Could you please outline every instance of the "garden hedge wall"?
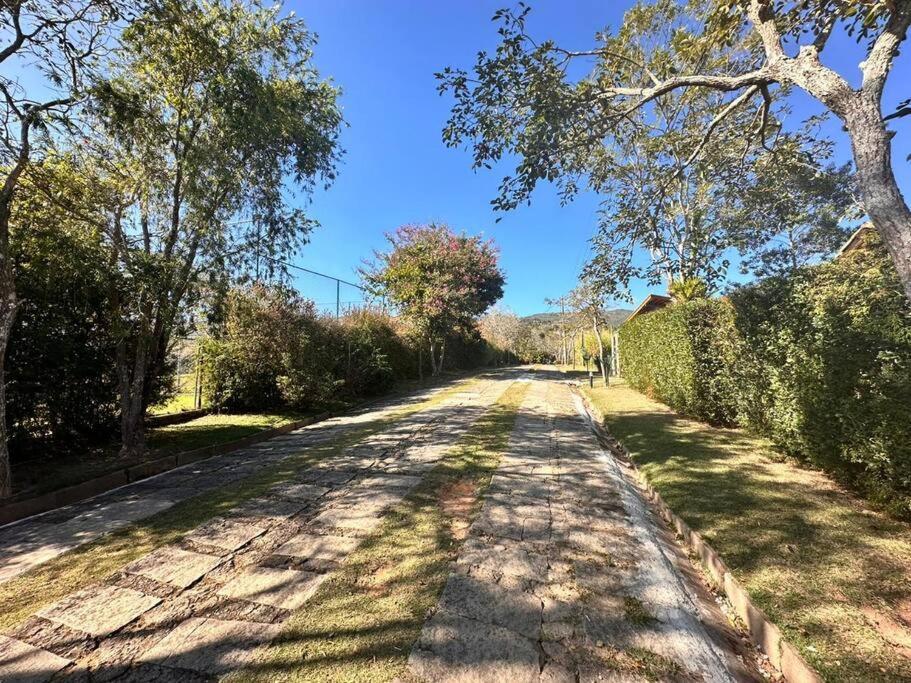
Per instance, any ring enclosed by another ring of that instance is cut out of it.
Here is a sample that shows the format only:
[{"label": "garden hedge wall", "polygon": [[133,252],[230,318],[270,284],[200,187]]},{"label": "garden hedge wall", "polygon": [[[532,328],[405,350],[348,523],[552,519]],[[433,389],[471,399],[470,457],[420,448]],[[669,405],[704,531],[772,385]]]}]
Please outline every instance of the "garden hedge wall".
[{"label": "garden hedge wall", "polygon": [[736,418],[734,390],[728,369],[732,364],[736,336],[731,308],[726,302],[715,300],[697,300],[671,306],[633,319],[620,327],[620,359],[621,373],[632,386],[650,397],[665,403],[681,413],[717,424],[731,424]]},{"label": "garden hedge wall", "polygon": [[853,251],[832,262],[800,270],[792,276],[771,278],[736,290],[727,298],[678,304],[635,319],[621,328],[621,369],[632,386],[687,415],[712,422],[736,423],[770,439],[783,452],[832,473],[837,479],[901,516],[911,517],[911,306],[903,293],[892,263],[874,234],[863,249]]}]

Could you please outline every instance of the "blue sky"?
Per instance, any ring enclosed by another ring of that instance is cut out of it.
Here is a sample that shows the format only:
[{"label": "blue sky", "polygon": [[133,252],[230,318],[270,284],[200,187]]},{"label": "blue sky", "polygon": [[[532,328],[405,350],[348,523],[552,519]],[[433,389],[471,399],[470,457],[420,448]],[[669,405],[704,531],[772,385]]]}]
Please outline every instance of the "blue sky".
[{"label": "blue sky", "polygon": [[[498,224],[489,203],[506,168],[473,173],[468,152],[443,147],[440,134],[451,102],[437,93],[433,73],[448,65],[470,67],[478,50],[494,48],[497,36],[490,17],[497,8],[511,5],[507,0],[473,0],[469,2],[418,0],[288,0],[286,7],[301,16],[320,37],[315,56],[318,68],[343,88],[341,102],[348,125],[341,139],[346,152],[336,184],[314,196],[310,211],[322,224],[295,261],[301,265],[356,281],[356,269],[373,250],[384,246],[383,234],[406,222],[440,221],[473,234],[482,233],[498,242],[508,282],[503,303],[522,315],[547,310],[543,300],[569,291],[588,253],[588,243],[596,224],[597,197],[588,195],[563,208],[551,188],[541,188],[531,205],[506,214]],[[618,25],[629,2],[534,0],[529,29],[537,36],[553,38],[567,47],[588,47],[597,29]],[[299,289],[318,303],[334,309],[335,285],[305,274],[295,281]],[[833,66],[854,75],[860,57],[851,42],[843,38],[827,48]],[[905,158],[911,151],[911,138],[904,124],[895,143],[895,167],[907,192],[911,187],[911,178]],[[902,56],[891,78],[887,101],[896,102],[911,82],[911,63]],[[794,97],[794,122],[819,109],[805,96]],[[846,159],[849,151],[837,123],[828,132],[842,141],[839,152]],[[342,286],[342,301],[358,301],[359,291]],[[632,288],[636,301],[649,290],[643,283]]]}]

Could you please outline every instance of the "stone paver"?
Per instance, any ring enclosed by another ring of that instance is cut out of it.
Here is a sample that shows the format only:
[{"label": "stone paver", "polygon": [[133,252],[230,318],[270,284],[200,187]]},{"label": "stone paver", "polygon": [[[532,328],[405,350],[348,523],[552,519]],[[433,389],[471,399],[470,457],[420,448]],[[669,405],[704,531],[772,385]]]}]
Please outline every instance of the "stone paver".
[{"label": "stone paver", "polygon": [[0,635],[0,681],[7,683],[40,683],[47,680],[54,674],[70,664],[70,660],[15,639]]},{"label": "stone paver", "polygon": [[214,676],[223,675],[245,664],[253,655],[257,646],[268,642],[276,637],[281,629],[281,625],[232,621],[207,618],[191,618],[180,624],[154,647],[142,655],[139,661],[143,663],[152,663],[171,668],[188,670]]},{"label": "stone paver", "polygon": [[226,520],[216,520],[201,527],[187,536],[187,540],[198,544],[215,547],[227,551],[235,551],[248,543],[255,538],[266,532],[266,528],[255,524],[244,523],[238,520],[230,519]]},{"label": "stone paver", "polygon": [[326,575],[297,570],[262,567],[249,567],[241,574],[235,578],[218,591],[218,596],[244,600],[288,610],[298,610],[313,594],[326,577]]},{"label": "stone paver", "polygon": [[[33,662],[43,653],[63,660],[43,659],[65,667],[61,675],[72,680],[175,681],[201,683],[243,666],[261,645],[273,639],[292,612],[303,608],[325,579],[355,550],[360,539],[381,523],[386,512],[409,493],[513,380],[507,376],[476,382],[474,390],[446,399],[427,411],[405,416],[381,432],[366,437],[348,449],[289,475],[286,481],[197,527],[175,543],[158,549],[120,569],[98,585],[76,592],[36,613],[10,633],[16,638],[8,648],[27,648]],[[178,489],[197,492],[213,485],[224,472],[228,481],[253,473],[265,462],[275,462],[306,445],[301,439],[284,439],[271,450],[263,446],[235,458],[228,473],[205,462],[142,484],[142,494],[162,499]],[[62,518],[48,526],[58,533],[67,521]],[[37,680],[46,680],[52,672],[42,673]],[[119,513],[132,506],[118,506]]]},{"label": "stone paver", "polygon": [[161,602],[159,598],[145,595],[139,591],[108,585],[87,588],[77,592],[41,610],[37,614],[45,619],[97,637],[107,636],[128,624]]},{"label": "stone paver", "polygon": [[357,547],[360,540],[356,538],[334,535],[320,535],[305,533],[295,535],[274,551],[276,555],[290,556],[301,559],[308,559],[327,560],[339,562]]},{"label": "stone paver", "polygon": [[222,559],[218,557],[185,550],[175,547],[168,546],[161,548],[129,565],[123,571],[138,575],[179,588],[186,588],[190,586],[221,563]]},{"label": "stone paver", "polygon": [[[564,382],[534,381],[525,399],[510,440],[432,616],[427,621],[409,657],[410,674],[424,681],[468,682],[473,681],[636,681],[642,678],[635,658],[647,652],[677,668],[666,675],[675,680],[731,681],[759,679],[757,674],[738,659],[731,644],[711,634],[724,631],[723,618],[706,597],[700,598],[675,566],[673,549],[662,544],[641,499],[597,441],[576,397]],[[709,628],[702,619],[714,620]]]}]

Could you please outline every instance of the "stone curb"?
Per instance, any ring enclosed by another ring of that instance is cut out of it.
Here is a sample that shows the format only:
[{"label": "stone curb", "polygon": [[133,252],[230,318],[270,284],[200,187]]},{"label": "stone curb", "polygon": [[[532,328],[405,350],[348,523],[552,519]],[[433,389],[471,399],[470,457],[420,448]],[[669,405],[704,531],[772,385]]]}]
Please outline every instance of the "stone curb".
[{"label": "stone curb", "polygon": [[188,410],[176,413],[148,416],[145,421],[147,427],[158,427],[184,423],[204,416],[212,412],[210,408],[199,408],[201,409]]},{"label": "stone curb", "polygon": [[580,392],[584,404],[593,422],[611,446],[623,456],[646,497],[664,520],[675,530],[685,546],[696,555],[707,572],[715,589],[724,594],[732,606],[736,615],[743,621],[754,644],[769,657],[770,661],[788,683],[823,683],[823,679],[783,637],[779,628],[769,620],[762,610],[753,604],[748,593],[735,579],[717,552],[676,514],[671,509],[634,464],[630,453],[619,441],[608,435],[603,428],[604,417],[590,402],[586,396]]}]

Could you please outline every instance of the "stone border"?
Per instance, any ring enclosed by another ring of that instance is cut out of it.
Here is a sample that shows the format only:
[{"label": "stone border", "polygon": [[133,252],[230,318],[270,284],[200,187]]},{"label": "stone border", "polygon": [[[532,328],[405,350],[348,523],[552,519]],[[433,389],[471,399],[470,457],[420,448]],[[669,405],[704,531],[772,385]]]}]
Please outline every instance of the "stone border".
[{"label": "stone border", "polygon": [[239,439],[156,458],[117,470],[89,480],[35,497],[0,506],[0,527],[68,505],[76,503],[126,485],[194,462],[240,449],[324,420],[332,416],[331,412],[325,412],[281,426],[264,430]]},{"label": "stone border", "polygon": [[145,421],[147,427],[158,427],[184,423],[204,416],[213,411],[209,408],[200,408],[198,409],[188,410],[175,413],[148,416]]},{"label": "stone border", "polygon": [[765,614],[762,610],[753,604],[748,593],[734,577],[720,556],[698,533],[694,531],[669,507],[636,466],[629,451],[616,439],[609,434],[604,426],[604,417],[583,392],[579,392],[589,416],[599,435],[611,449],[623,456],[625,465],[635,474],[635,482],[666,523],[674,530],[684,546],[699,558],[711,581],[712,587],[725,596],[732,606],[735,614],[742,620],[753,643],[760,649],[788,683],[823,683],[823,679],[803,658],[795,647],[785,640],[780,630]]}]

